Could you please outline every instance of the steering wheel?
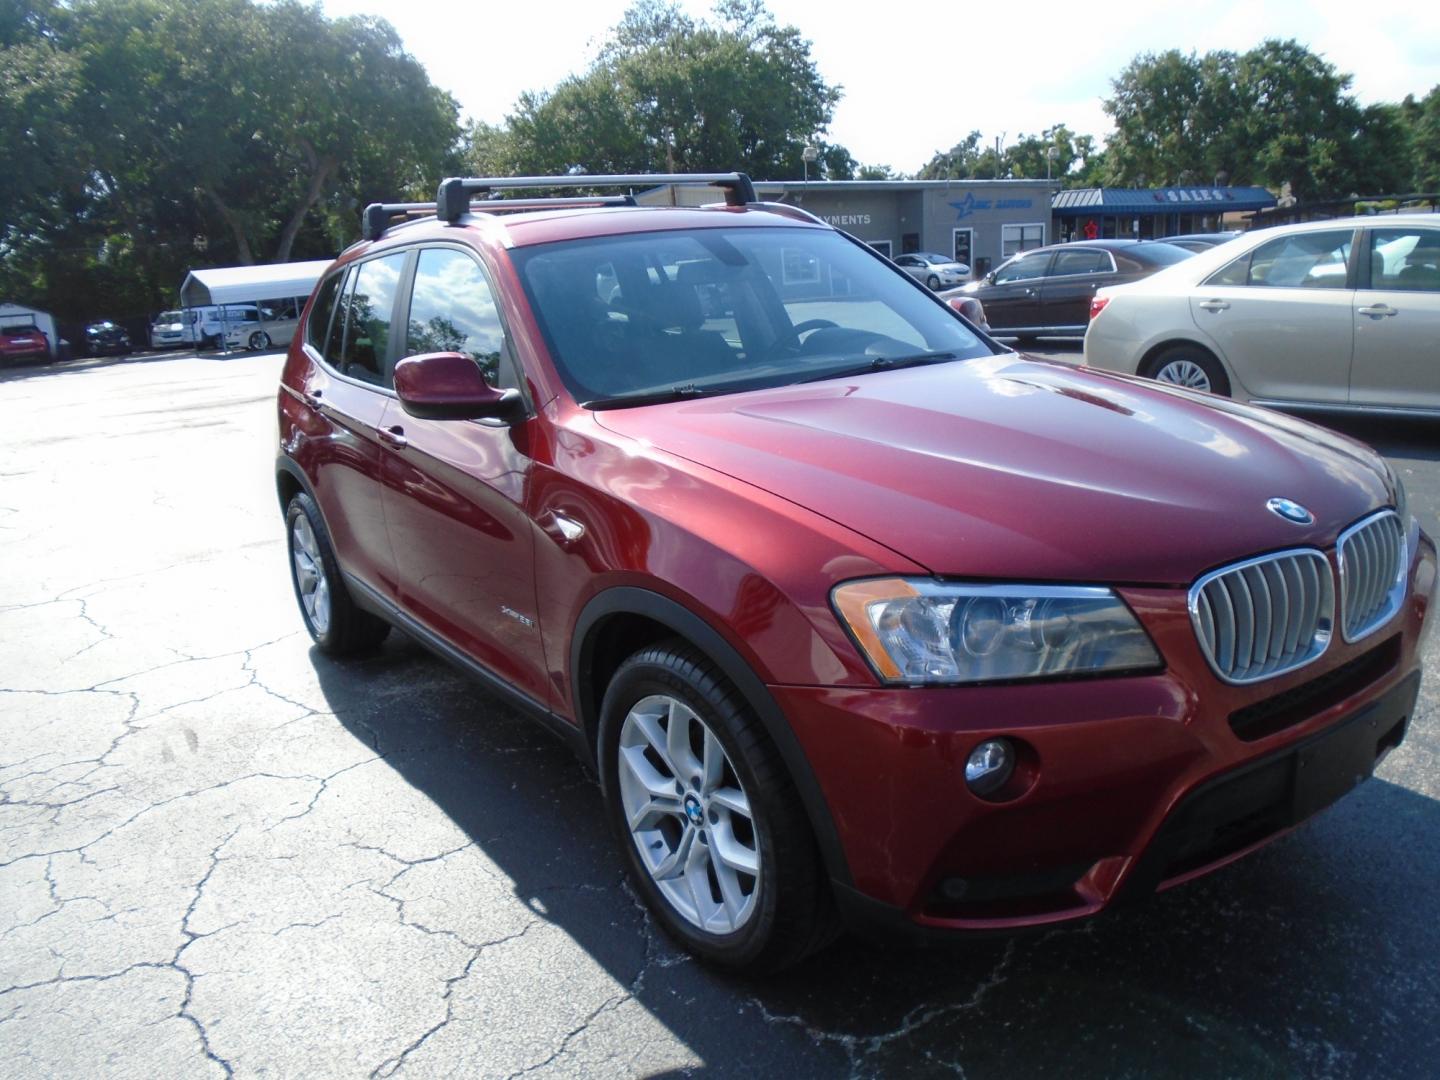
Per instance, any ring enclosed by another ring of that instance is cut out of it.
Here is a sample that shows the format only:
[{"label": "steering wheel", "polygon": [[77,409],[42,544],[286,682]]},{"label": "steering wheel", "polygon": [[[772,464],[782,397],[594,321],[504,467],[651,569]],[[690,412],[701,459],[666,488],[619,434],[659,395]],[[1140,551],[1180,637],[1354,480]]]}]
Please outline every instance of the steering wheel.
[{"label": "steering wheel", "polygon": [[837,324],[830,320],[821,318],[814,318],[802,322],[792,328],[792,332],[797,338],[801,335],[810,331],[828,328],[836,328]]}]

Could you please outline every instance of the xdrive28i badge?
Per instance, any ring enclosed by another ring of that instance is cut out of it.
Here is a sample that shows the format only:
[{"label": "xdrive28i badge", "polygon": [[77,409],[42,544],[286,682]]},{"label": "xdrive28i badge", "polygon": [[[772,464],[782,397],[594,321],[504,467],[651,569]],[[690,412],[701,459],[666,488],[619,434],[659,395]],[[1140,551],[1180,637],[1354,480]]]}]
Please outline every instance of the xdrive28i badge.
[{"label": "xdrive28i badge", "polygon": [[1310,511],[1301,505],[1291,500],[1277,497],[1269,499],[1266,505],[1268,509],[1286,520],[1297,524],[1306,525],[1313,523],[1314,517]]}]

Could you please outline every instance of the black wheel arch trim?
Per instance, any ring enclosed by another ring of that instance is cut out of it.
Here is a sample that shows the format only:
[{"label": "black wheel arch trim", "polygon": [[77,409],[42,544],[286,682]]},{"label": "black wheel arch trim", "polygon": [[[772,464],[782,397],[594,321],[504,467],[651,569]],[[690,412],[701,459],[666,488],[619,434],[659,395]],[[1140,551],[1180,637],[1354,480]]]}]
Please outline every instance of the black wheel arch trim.
[{"label": "black wheel arch trim", "polygon": [[673,599],[647,589],[633,586],[616,586],[598,594],[586,604],[576,622],[571,638],[570,661],[572,702],[580,730],[586,733],[586,751],[593,756],[598,743],[600,717],[585,691],[589,684],[597,625],[612,615],[639,615],[665,626],[695,646],[717,665],[757,715],[784,762],[800,796],[830,880],[849,887],[852,878],[834,821],[819,783],[783,711],[762,680],[723,635],[700,616]]}]

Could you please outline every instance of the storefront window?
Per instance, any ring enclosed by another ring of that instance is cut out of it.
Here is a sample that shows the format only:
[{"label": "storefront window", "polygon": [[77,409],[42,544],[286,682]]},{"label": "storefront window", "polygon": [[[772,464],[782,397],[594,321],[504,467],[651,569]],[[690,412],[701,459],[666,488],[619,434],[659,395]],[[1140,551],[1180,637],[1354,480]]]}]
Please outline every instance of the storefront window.
[{"label": "storefront window", "polygon": [[1035,223],[1036,224],[1002,225],[1002,255],[1006,260],[1019,252],[1045,246],[1045,224]]}]

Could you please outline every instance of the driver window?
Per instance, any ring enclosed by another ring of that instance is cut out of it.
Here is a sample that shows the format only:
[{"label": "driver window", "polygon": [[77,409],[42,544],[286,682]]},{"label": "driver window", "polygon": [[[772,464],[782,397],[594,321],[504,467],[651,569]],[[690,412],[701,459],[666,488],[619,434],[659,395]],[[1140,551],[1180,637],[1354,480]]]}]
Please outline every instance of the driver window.
[{"label": "driver window", "polygon": [[1050,252],[1022,257],[1003,266],[996,272],[994,283],[997,284],[1034,279],[1042,276],[1050,254]]},{"label": "driver window", "polygon": [[468,356],[480,367],[487,382],[502,389],[518,388],[519,381],[509,363],[502,361],[504,331],[490,286],[479,264],[464,252],[446,247],[422,250],[418,256],[408,317],[405,356],[438,352],[459,352]]}]

